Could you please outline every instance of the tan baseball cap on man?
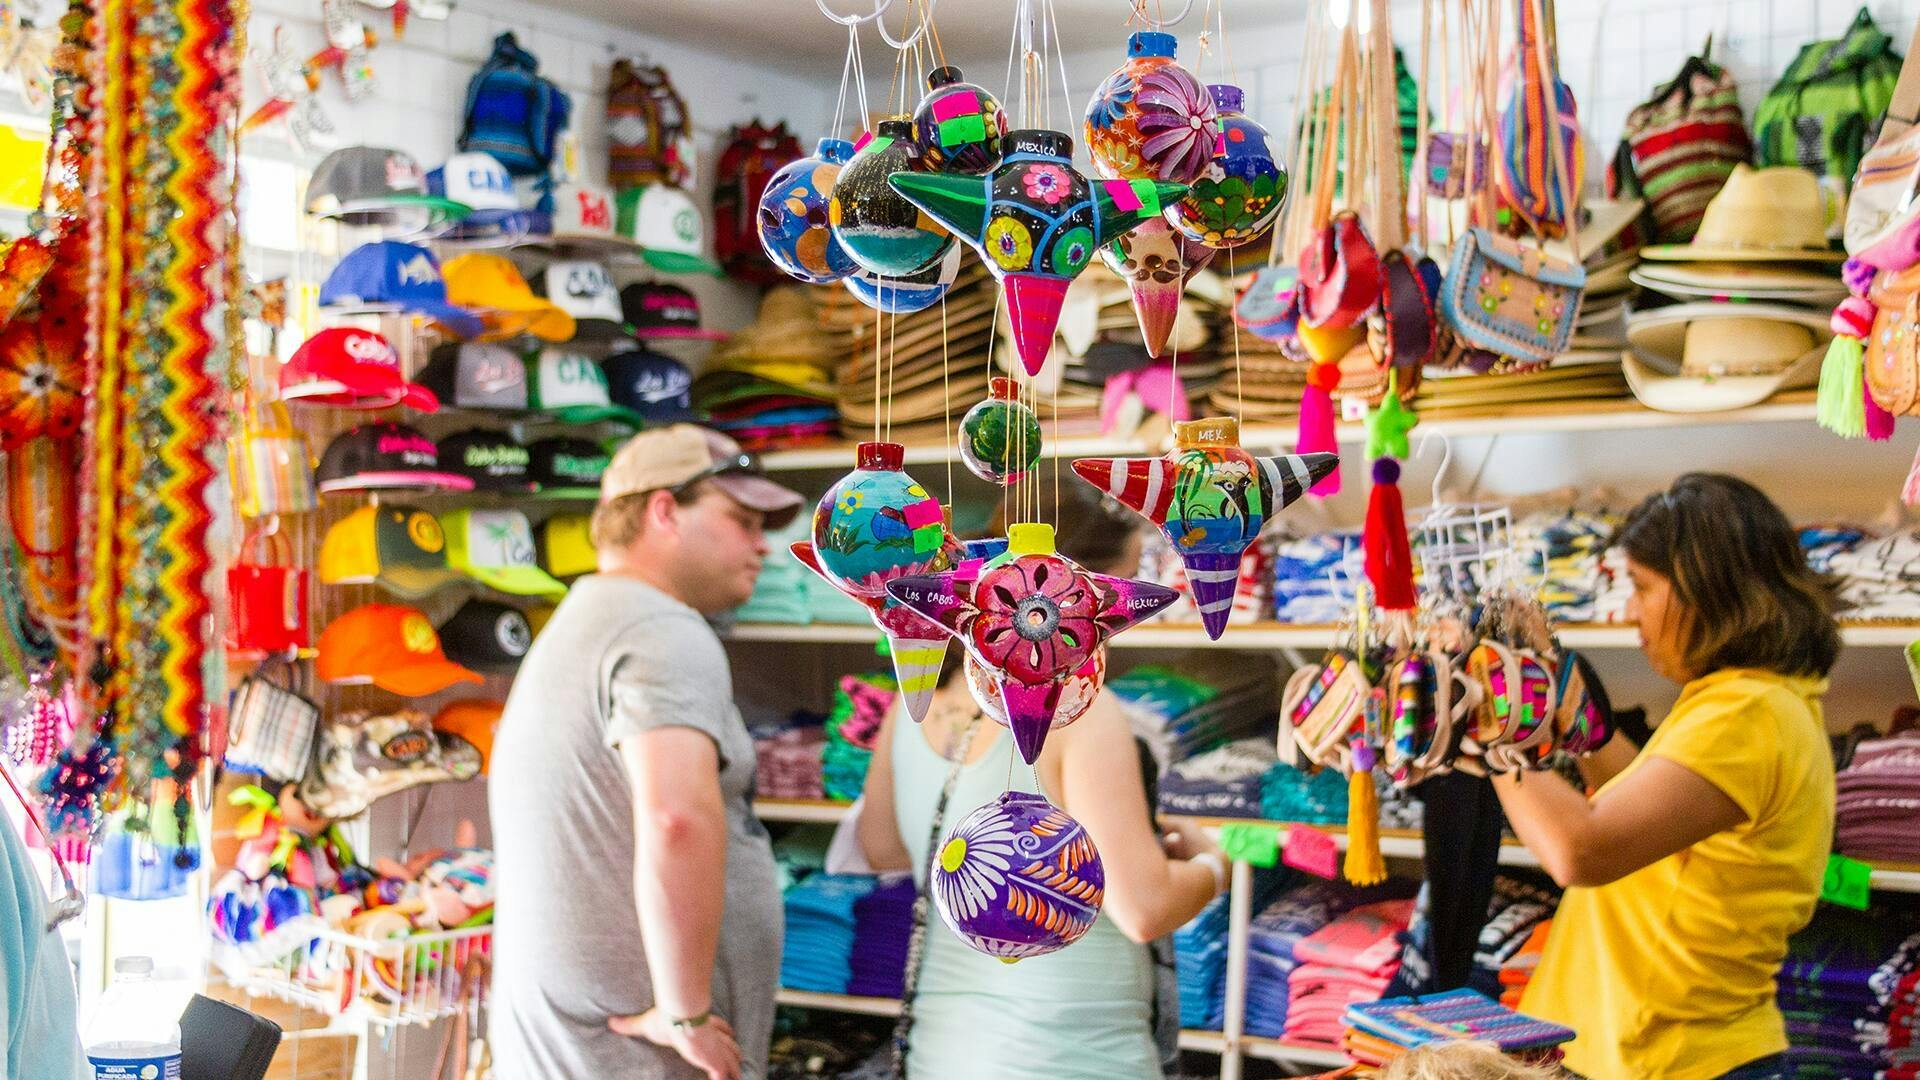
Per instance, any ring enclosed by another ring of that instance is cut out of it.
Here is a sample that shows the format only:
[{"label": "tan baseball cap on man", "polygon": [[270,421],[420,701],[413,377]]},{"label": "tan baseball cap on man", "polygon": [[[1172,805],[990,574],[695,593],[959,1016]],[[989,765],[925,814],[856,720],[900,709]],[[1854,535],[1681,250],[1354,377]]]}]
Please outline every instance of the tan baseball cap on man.
[{"label": "tan baseball cap on man", "polygon": [[617,450],[601,479],[600,501],[603,505],[622,496],[656,490],[680,488],[708,478],[735,502],[765,515],[765,526],[772,531],[791,523],[804,503],[804,497],[768,479],[757,457],[742,451],[738,444],[718,432],[688,424],[677,424],[636,434]]}]

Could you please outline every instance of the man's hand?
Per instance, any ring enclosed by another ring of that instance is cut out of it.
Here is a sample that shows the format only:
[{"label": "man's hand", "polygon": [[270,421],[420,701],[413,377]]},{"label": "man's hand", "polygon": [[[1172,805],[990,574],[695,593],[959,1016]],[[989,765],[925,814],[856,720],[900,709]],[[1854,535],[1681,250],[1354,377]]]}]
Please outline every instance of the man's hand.
[{"label": "man's hand", "polygon": [[688,1063],[704,1072],[710,1080],[740,1080],[742,1073],[742,1056],[729,1022],[714,1014],[703,1024],[696,1026],[676,1026],[657,1008],[634,1016],[614,1017],[608,1021],[609,1029],[618,1034],[641,1038],[660,1046],[673,1049]]}]

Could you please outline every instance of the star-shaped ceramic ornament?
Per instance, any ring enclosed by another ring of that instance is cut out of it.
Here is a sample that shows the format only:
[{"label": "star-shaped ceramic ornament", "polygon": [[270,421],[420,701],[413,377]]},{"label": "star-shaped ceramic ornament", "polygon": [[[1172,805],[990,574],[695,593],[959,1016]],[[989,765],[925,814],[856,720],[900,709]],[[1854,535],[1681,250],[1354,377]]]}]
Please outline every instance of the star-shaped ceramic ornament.
[{"label": "star-shaped ceramic ornament", "polygon": [[1217,417],[1177,423],[1175,447],[1161,458],[1090,458],[1073,461],[1073,470],[1101,491],[1146,517],[1161,529],[1181,559],[1205,629],[1211,639],[1219,639],[1228,622],[1243,554],[1280,513],[1338,467],[1338,455],[1321,453],[1256,456],[1241,447],[1237,420]]},{"label": "star-shaped ceramic ornament", "polygon": [[943,628],[963,645],[996,684],[1022,760],[1032,763],[1039,756],[1067,682],[1114,635],[1153,615],[1179,596],[1174,590],[1150,582],[1090,573],[1055,551],[1053,527],[1042,523],[1020,523],[1009,530],[1007,551],[990,561],[968,559],[955,568],[938,574],[897,578],[886,586],[892,598]]}]

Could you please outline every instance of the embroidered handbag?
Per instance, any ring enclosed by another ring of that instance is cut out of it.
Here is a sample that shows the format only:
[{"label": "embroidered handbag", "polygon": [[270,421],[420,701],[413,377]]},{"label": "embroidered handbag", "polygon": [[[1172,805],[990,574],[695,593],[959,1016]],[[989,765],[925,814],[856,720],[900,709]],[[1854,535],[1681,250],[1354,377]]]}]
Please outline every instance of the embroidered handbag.
[{"label": "embroidered handbag", "polygon": [[237,438],[229,442],[230,469],[240,516],[252,518],[309,511],[317,507],[312,453],[306,435],[293,425],[283,402],[273,401],[250,408]]},{"label": "embroidered handbag", "polygon": [[1579,755],[1593,752],[1609,741],[1613,732],[1612,707],[1602,684],[1585,655],[1564,650],[1559,657],[1554,729],[1556,748],[1570,754]]},{"label": "embroidered handbag", "polygon": [[1913,126],[1920,111],[1920,57],[1913,51],[1920,46],[1920,27],[1916,27],[1915,37],[1903,62],[1876,144],[1862,157],[1848,198],[1844,231],[1845,249],[1862,262],[1883,270],[1901,270],[1920,260],[1920,129]]},{"label": "embroidered handbag", "polygon": [[[1350,753],[1348,739],[1364,723],[1366,703],[1371,690],[1359,660],[1352,653],[1336,649],[1321,664],[1301,666],[1289,680],[1283,692],[1281,738],[1296,744],[1299,753],[1314,765],[1334,767],[1346,772]],[[1282,760],[1297,760],[1294,747],[1281,747]]]},{"label": "embroidered handbag", "polygon": [[231,695],[225,765],[234,771],[261,775],[276,781],[302,780],[308,770],[320,713],[318,705],[287,686],[275,681],[270,669],[281,661],[271,660],[242,679]]},{"label": "embroidered handbag", "polygon": [[1299,289],[1302,321],[1315,328],[1347,328],[1359,325],[1380,298],[1382,285],[1380,258],[1355,213],[1342,210],[1307,244],[1299,259]]},{"label": "embroidered handbag", "polygon": [[1890,304],[1878,308],[1863,357],[1867,387],[1877,405],[1894,416],[1913,415],[1920,411],[1920,322],[1920,292],[1909,292],[1903,297],[1889,297]]}]

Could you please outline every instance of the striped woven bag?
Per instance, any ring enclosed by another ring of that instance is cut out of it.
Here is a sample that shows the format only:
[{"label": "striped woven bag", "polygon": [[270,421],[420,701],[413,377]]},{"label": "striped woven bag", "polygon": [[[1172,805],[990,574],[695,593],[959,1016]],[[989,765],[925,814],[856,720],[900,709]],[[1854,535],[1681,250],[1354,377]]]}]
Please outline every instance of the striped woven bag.
[{"label": "striped woven bag", "polygon": [[1646,199],[1657,229],[1655,241],[1666,245],[1691,241],[1707,204],[1720,189],[1735,165],[1748,161],[1753,151],[1732,75],[1710,60],[1711,38],[1700,55],[1689,58],[1674,79],[1659,88],[1629,114],[1606,180],[1609,196],[1616,199],[1637,192]]}]

